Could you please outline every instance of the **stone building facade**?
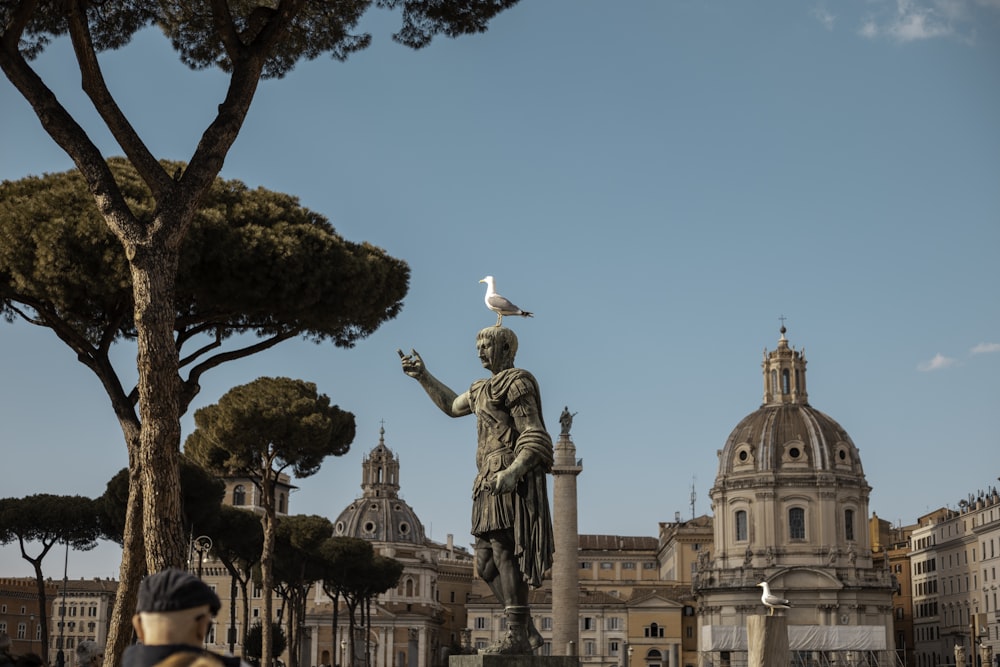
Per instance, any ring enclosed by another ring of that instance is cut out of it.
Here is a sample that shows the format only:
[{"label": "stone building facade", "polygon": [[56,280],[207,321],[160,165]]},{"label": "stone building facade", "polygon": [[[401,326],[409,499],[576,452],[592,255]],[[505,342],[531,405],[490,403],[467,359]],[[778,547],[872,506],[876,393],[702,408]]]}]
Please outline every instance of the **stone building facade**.
[{"label": "stone building facade", "polygon": [[994,489],[971,494],[959,502],[958,509],[942,508],[921,516],[911,535],[911,558],[916,667],[933,667],[955,663],[956,648],[961,647],[961,654],[971,667],[988,667],[1000,664],[1000,523],[1000,494]]},{"label": "stone building facade", "polygon": [[[29,653],[41,654],[42,628],[40,619],[37,581],[33,578],[0,578],[0,633],[6,633],[11,641],[10,652],[14,655]],[[57,589],[53,582],[47,581],[45,585],[46,598],[51,599],[55,596]],[[49,617],[50,634],[54,625]]]},{"label": "stone building facade", "polygon": [[57,592],[54,598],[50,598],[50,657],[54,657],[60,646],[61,637],[66,651],[66,665],[75,665],[74,650],[83,641],[92,641],[103,647],[106,643],[108,631],[118,585],[116,580],[95,578],[56,582]]},{"label": "stone building facade", "polygon": [[788,616],[790,646],[799,656],[813,660],[842,653],[845,660],[872,652],[891,660],[893,578],[883,560],[873,558],[866,522],[870,489],[864,477],[859,451],[845,430],[833,419],[811,406],[808,400],[805,354],[790,347],[783,326],[776,350],[763,353],[764,400],[762,406],[739,422],[720,451],[718,473],[710,493],[714,522],[714,551],[699,560],[694,588],[698,598],[699,638],[703,664],[726,664],[746,658],[746,617],[764,613],[758,582],[765,582],[793,603]]},{"label": "stone building facade", "polygon": [[426,538],[423,524],[414,510],[400,496],[400,463],[398,457],[385,445],[385,430],[381,428],[379,442],[362,461],[362,495],[347,506],[334,521],[334,535],[369,540],[378,554],[403,562],[404,570],[397,588],[379,596],[373,603],[371,633],[356,639],[354,661],[348,655],[346,608],[341,604],[339,627],[334,632],[332,627],[333,601],[316,587],[307,611],[306,626],[309,642],[300,664],[362,664],[367,650],[371,667],[439,667],[447,663],[447,655],[460,649],[463,631],[467,626],[465,605],[471,589],[473,576],[473,556],[467,549],[456,547],[452,536],[443,544]]}]

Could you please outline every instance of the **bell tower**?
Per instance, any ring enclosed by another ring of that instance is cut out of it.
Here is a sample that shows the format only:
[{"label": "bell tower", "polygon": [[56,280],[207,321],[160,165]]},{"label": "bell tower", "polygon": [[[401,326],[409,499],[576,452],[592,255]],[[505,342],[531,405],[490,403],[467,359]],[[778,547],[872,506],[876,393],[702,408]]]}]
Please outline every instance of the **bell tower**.
[{"label": "bell tower", "polygon": [[769,353],[765,348],[762,362],[764,386],[763,405],[799,404],[808,406],[808,396],[806,390],[806,362],[804,349],[800,352],[790,347],[785,336],[786,329],[783,324],[780,329],[781,334],[777,348]]},{"label": "bell tower", "polygon": [[399,460],[384,443],[384,427],[380,427],[379,443],[365,458],[362,465],[363,469],[362,482],[363,496],[367,498],[397,498],[399,489]]}]

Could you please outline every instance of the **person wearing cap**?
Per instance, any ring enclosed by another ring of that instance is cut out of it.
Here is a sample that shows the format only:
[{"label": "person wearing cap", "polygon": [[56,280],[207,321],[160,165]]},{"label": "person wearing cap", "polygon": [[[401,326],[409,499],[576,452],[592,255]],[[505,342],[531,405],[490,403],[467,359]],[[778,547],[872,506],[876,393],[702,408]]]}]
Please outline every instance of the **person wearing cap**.
[{"label": "person wearing cap", "polygon": [[141,643],[127,648],[122,659],[122,667],[152,667],[177,653],[190,653],[210,658],[221,667],[241,667],[242,661],[236,656],[219,656],[204,649],[204,644],[214,618],[222,605],[215,592],[199,578],[179,569],[167,569],[147,577],[141,582],[138,596],[137,611],[133,618],[133,626]]}]

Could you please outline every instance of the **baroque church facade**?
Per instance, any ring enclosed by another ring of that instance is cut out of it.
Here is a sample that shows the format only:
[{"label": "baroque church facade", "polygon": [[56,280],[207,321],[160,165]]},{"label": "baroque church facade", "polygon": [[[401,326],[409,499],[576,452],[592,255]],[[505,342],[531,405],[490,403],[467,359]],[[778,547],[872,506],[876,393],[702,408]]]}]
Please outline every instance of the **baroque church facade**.
[{"label": "baroque church facade", "polygon": [[718,474],[710,491],[714,529],[714,551],[700,555],[694,586],[698,601],[700,651],[705,661],[724,665],[746,652],[746,617],[762,613],[760,582],[766,582],[793,606],[784,612],[788,618],[790,649],[808,664],[836,662],[838,654],[851,664],[867,655],[889,660],[893,649],[893,595],[896,584],[886,559],[873,557],[867,521],[870,488],[865,479],[860,454],[847,432],[833,419],[810,405],[808,401],[805,352],[790,347],[783,326],[776,350],[763,353],[764,403],[736,425],[719,453]]},{"label": "baroque church facade", "polygon": [[302,665],[364,664],[367,650],[369,667],[434,667],[446,664],[448,654],[459,651],[467,624],[465,607],[473,580],[473,556],[467,549],[455,546],[453,536],[449,535],[446,543],[438,543],[426,537],[423,524],[411,506],[400,497],[400,463],[398,457],[385,443],[385,431],[382,427],[378,443],[362,461],[362,495],[349,504],[334,520],[334,536],[359,538],[371,542],[377,554],[401,561],[404,570],[397,587],[377,597],[372,606],[370,631],[355,638],[354,661],[348,655],[346,612],[342,603],[336,637],[332,630],[333,601],[315,586],[305,622],[309,639],[308,656],[299,660]]}]

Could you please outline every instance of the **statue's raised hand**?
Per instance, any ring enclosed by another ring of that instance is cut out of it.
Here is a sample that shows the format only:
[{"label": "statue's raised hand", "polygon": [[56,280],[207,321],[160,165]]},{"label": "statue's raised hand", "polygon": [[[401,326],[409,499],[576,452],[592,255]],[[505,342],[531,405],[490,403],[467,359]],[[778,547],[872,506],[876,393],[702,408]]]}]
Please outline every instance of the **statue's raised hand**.
[{"label": "statue's raised hand", "polygon": [[405,374],[418,380],[425,373],[425,367],[421,357],[416,351],[411,349],[411,355],[405,355],[401,349],[396,349],[401,361],[402,370]]}]

